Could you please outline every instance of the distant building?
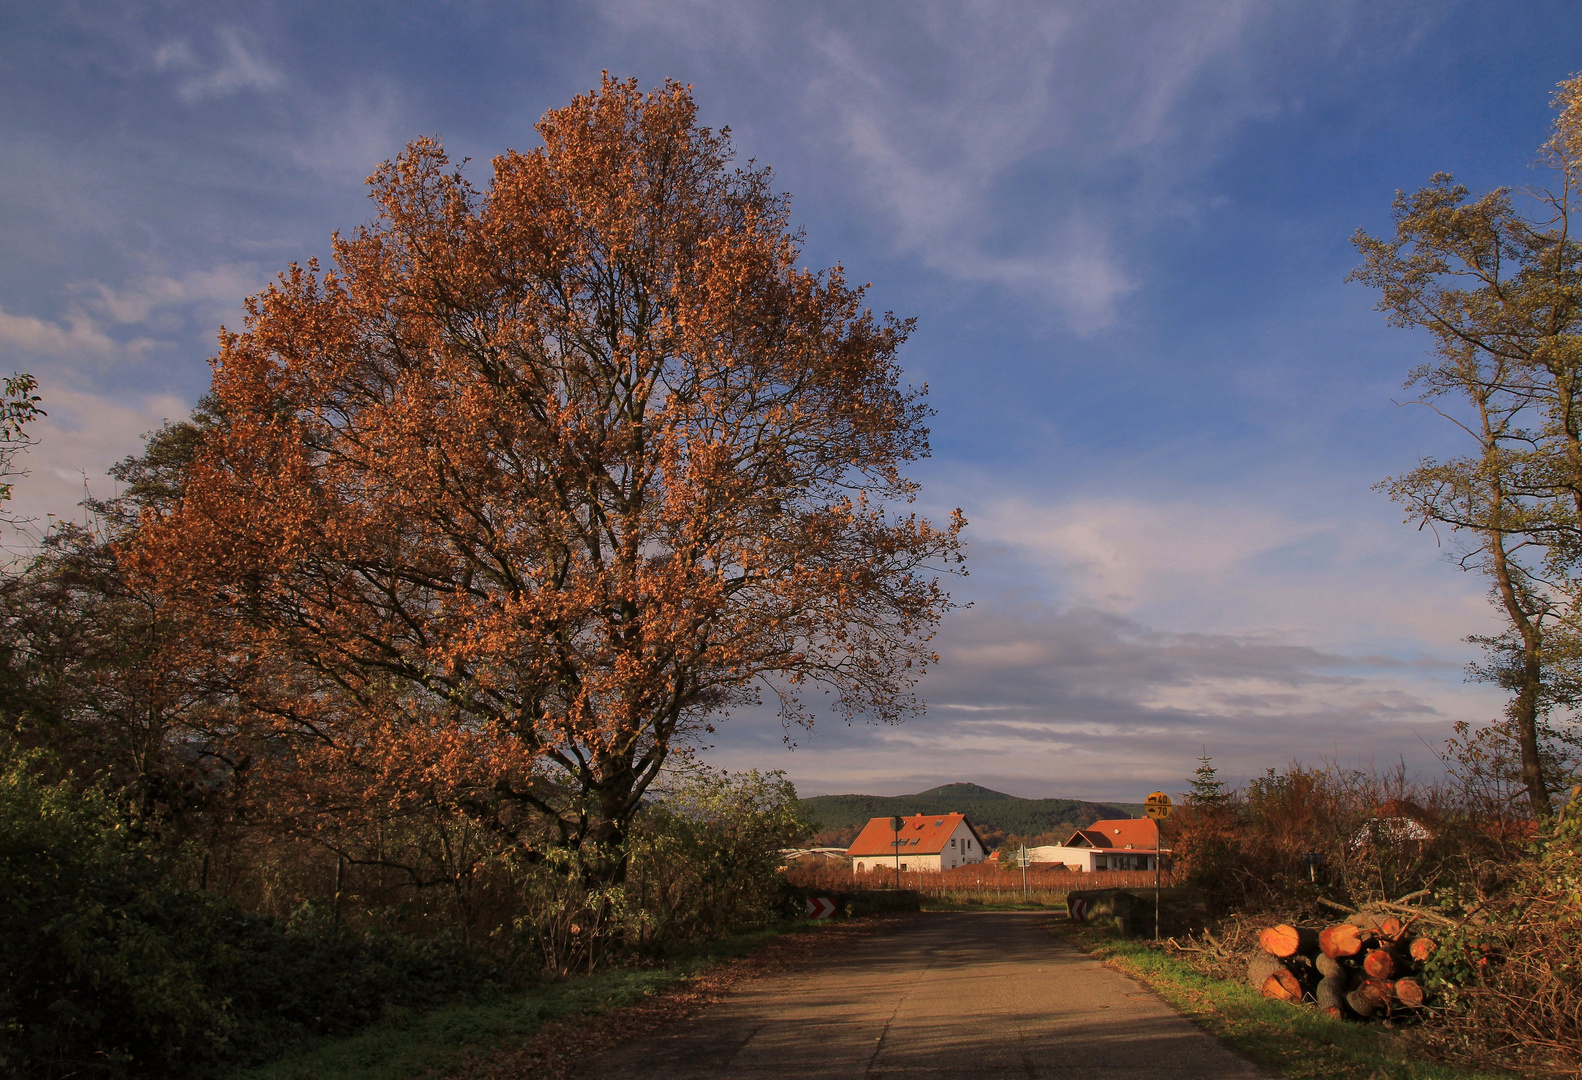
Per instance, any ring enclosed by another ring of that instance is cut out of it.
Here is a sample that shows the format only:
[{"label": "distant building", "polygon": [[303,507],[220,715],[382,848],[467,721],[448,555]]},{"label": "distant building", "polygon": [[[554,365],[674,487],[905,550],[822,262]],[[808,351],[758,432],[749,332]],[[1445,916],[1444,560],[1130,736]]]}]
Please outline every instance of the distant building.
[{"label": "distant building", "polygon": [[1413,844],[1420,848],[1433,838],[1435,817],[1432,813],[1406,800],[1390,800],[1376,808],[1374,817],[1367,820],[1352,838],[1352,847],[1400,847]]},{"label": "distant building", "polygon": [[1027,855],[1029,863],[1060,864],[1073,871],[1090,872],[1101,870],[1156,870],[1158,857],[1158,826],[1151,818],[1100,820],[1084,829],[1077,830],[1065,844],[1028,848]]},{"label": "distant building", "polygon": [[845,849],[834,847],[814,847],[780,849],[781,868],[793,865],[803,866],[812,865],[839,865],[843,867],[847,861]]},{"label": "distant building", "polygon": [[891,817],[872,818],[847,851],[853,870],[859,872],[874,869],[929,870],[946,870],[970,863],[982,863],[986,855],[982,840],[962,813],[938,815],[915,815],[903,818],[899,833],[893,830]]}]

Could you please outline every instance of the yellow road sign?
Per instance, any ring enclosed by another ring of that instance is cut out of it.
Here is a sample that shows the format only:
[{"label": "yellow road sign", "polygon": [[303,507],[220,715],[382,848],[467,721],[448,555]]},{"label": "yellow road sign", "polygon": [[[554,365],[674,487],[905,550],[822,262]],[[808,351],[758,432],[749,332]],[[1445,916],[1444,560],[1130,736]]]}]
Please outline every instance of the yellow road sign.
[{"label": "yellow road sign", "polygon": [[1145,800],[1145,814],[1156,821],[1169,817],[1173,810],[1173,805],[1168,795],[1161,791],[1157,791],[1147,796]]}]

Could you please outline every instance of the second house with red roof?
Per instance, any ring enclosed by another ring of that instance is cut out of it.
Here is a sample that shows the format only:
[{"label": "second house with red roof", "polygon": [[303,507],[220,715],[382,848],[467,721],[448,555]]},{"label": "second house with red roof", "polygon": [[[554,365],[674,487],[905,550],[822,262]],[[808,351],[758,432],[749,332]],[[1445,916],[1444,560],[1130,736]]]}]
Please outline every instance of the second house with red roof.
[{"label": "second house with red roof", "polygon": [[897,831],[891,817],[872,818],[847,851],[854,871],[860,872],[874,869],[927,870],[948,870],[964,864],[984,862],[986,854],[982,840],[962,813],[904,816]]},{"label": "second house with red roof", "polygon": [[1030,848],[1026,854],[1032,863],[1061,864],[1074,871],[1090,872],[1100,870],[1156,870],[1159,857],[1157,825],[1152,819],[1143,818],[1099,820],[1085,829],[1077,830],[1065,844]]}]

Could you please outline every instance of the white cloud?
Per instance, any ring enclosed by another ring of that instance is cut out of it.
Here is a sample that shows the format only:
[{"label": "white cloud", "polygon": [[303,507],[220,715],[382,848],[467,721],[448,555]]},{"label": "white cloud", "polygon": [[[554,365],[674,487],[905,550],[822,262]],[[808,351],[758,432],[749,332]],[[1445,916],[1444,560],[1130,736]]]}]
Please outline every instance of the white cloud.
[{"label": "white cloud", "polygon": [[1460,643],[1466,634],[1484,632],[1492,620],[1481,579],[1447,568],[1426,543],[1405,543],[1391,511],[1357,502],[1328,512],[1315,508],[1301,515],[1266,505],[1243,502],[1227,491],[1200,486],[1190,499],[1072,498],[1040,503],[1022,498],[987,499],[971,512],[973,543],[988,550],[1003,544],[1070,604],[1136,617],[1180,631],[1263,633],[1328,647],[1463,652]]},{"label": "white cloud", "polygon": [[71,284],[67,313],[58,320],[0,311],[0,371],[29,371],[39,379],[39,394],[47,416],[30,424],[27,434],[37,442],[14,463],[30,474],[16,482],[8,513],[40,525],[52,518],[78,517],[85,483],[96,498],[111,494],[107,467],[140,448],[142,436],[167,420],[186,416],[189,402],[165,388],[171,374],[154,363],[191,337],[195,325],[206,335],[221,321],[237,322],[243,298],[263,285],[263,273],[250,263],[221,263],[175,276],[145,272],[115,287],[92,279]]},{"label": "white cloud", "polygon": [[74,314],[62,324],[30,316],[9,314],[0,308],[0,355],[8,359],[38,357],[61,358],[85,357],[100,358],[120,353],[126,347],[101,331],[86,315]]},{"label": "white cloud", "polygon": [[244,298],[261,290],[268,276],[257,264],[222,262],[203,270],[193,270],[179,276],[146,274],[136,276],[118,288],[96,281],[75,283],[71,288],[98,314],[120,324],[141,324],[178,307],[198,304],[204,316],[237,319]]},{"label": "white cloud", "polygon": [[[1245,2],[1127,8],[1041,3],[912,3],[900,19],[866,19],[854,9],[800,8],[794,16],[779,7],[685,1],[658,4],[608,0],[602,7],[609,24],[632,35],[661,36],[714,65],[731,53],[762,71],[783,70],[783,80],[764,91],[776,113],[802,113],[804,143],[881,215],[897,251],[960,281],[1008,290],[1058,313],[1068,328],[1087,335],[1116,322],[1120,302],[1140,281],[1116,237],[1185,210],[1182,189],[1221,151],[1227,136],[1250,118],[1270,115],[1268,99],[1244,87],[1238,54],[1266,13]],[[1225,83],[1206,108],[1187,108],[1207,78]]]},{"label": "white cloud", "polygon": [[1476,652],[1462,639],[1493,621],[1480,580],[1448,567],[1416,536],[1404,539],[1389,507],[1309,508],[1307,513],[1249,501],[1222,488],[1197,487],[1189,497],[1011,497],[980,484],[971,529],[973,579],[952,586],[972,607],[948,615],[935,645],[942,661],[919,686],[929,710],[900,728],[826,725],[795,735],[795,750],[776,748],[778,728],[745,718],[724,728],[710,759],[731,767],[770,761],[812,791],[904,792],[967,779],[1021,794],[1134,800],[1156,786],[1177,791],[1205,745],[1228,777],[1241,780],[1294,759],[1359,766],[1405,759],[1409,769],[1430,776],[1440,771],[1435,753],[1457,720],[1482,724],[1499,715],[1504,695],[1496,688],[1467,682],[1462,667]]},{"label": "white cloud", "polygon": [[170,394],[118,393],[113,396],[84,391],[46,371],[40,374],[39,396],[49,416],[30,425],[27,432],[37,443],[18,458],[17,464],[29,474],[15,481],[13,497],[6,507],[8,513],[20,519],[31,519],[37,529],[53,518],[71,519],[81,515],[77,507],[88,489],[96,498],[113,494],[106,469],[123,457],[138,450],[142,435],[159,427],[164,420],[185,417],[189,408],[181,398]]},{"label": "white cloud", "polygon": [[410,138],[422,133],[411,129],[410,113],[396,85],[385,80],[374,79],[354,87],[337,100],[305,103],[302,112],[307,126],[278,141],[281,154],[306,171],[337,182],[358,182],[372,173],[379,163],[397,153]]},{"label": "white cloud", "polygon": [[949,619],[938,643],[942,662],[923,684],[931,703],[927,714],[900,727],[824,725],[797,735],[795,749],[775,747],[777,726],[746,715],[725,725],[709,760],[728,767],[783,767],[810,792],[851,791],[893,794],[966,779],[1024,795],[1136,800],[1154,787],[1178,791],[1205,746],[1226,778],[1239,781],[1295,759],[1313,765],[1332,760],[1352,768],[1404,758],[1410,770],[1432,775],[1439,769],[1434,753],[1458,719],[1484,723],[1500,711],[1499,691],[1465,684],[1457,664],[1330,652],[1247,634],[1182,634],[1158,630],[1131,619],[1084,608],[1057,610],[998,596]]},{"label": "white cloud", "polygon": [[283,73],[247,46],[240,31],[232,26],[216,31],[218,54],[207,66],[201,61],[187,41],[178,39],[167,42],[156,50],[153,57],[156,69],[164,71],[191,72],[177,84],[177,95],[183,101],[193,103],[212,98],[227,97],[246,90],[262,92],[278,90],[287,82]]}]

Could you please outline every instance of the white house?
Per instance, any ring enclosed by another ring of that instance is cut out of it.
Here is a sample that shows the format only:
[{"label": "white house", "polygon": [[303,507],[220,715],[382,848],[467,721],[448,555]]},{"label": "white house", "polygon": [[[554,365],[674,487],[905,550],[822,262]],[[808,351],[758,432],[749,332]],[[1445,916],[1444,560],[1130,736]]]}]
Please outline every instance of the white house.
[{"label": "white house", "polygon": [[1104,819],[1074,833],[1065,844],[1028,848],[1027,855],[1029,863],[1062,864],[1074,871],[1089,872],[1100,870],[1156,870],[1158,857],[1158,827],[1152,819]]},{"label": "white house", "polygon": [[890,817],[872,818],[847,851],[854,871],[860,872],[874,869],[927,870],[946,870],[970,863],[983,863],[986,854],[983,843],[963,814],[954,813],[903,817],[900,831],[893,830]]}]

